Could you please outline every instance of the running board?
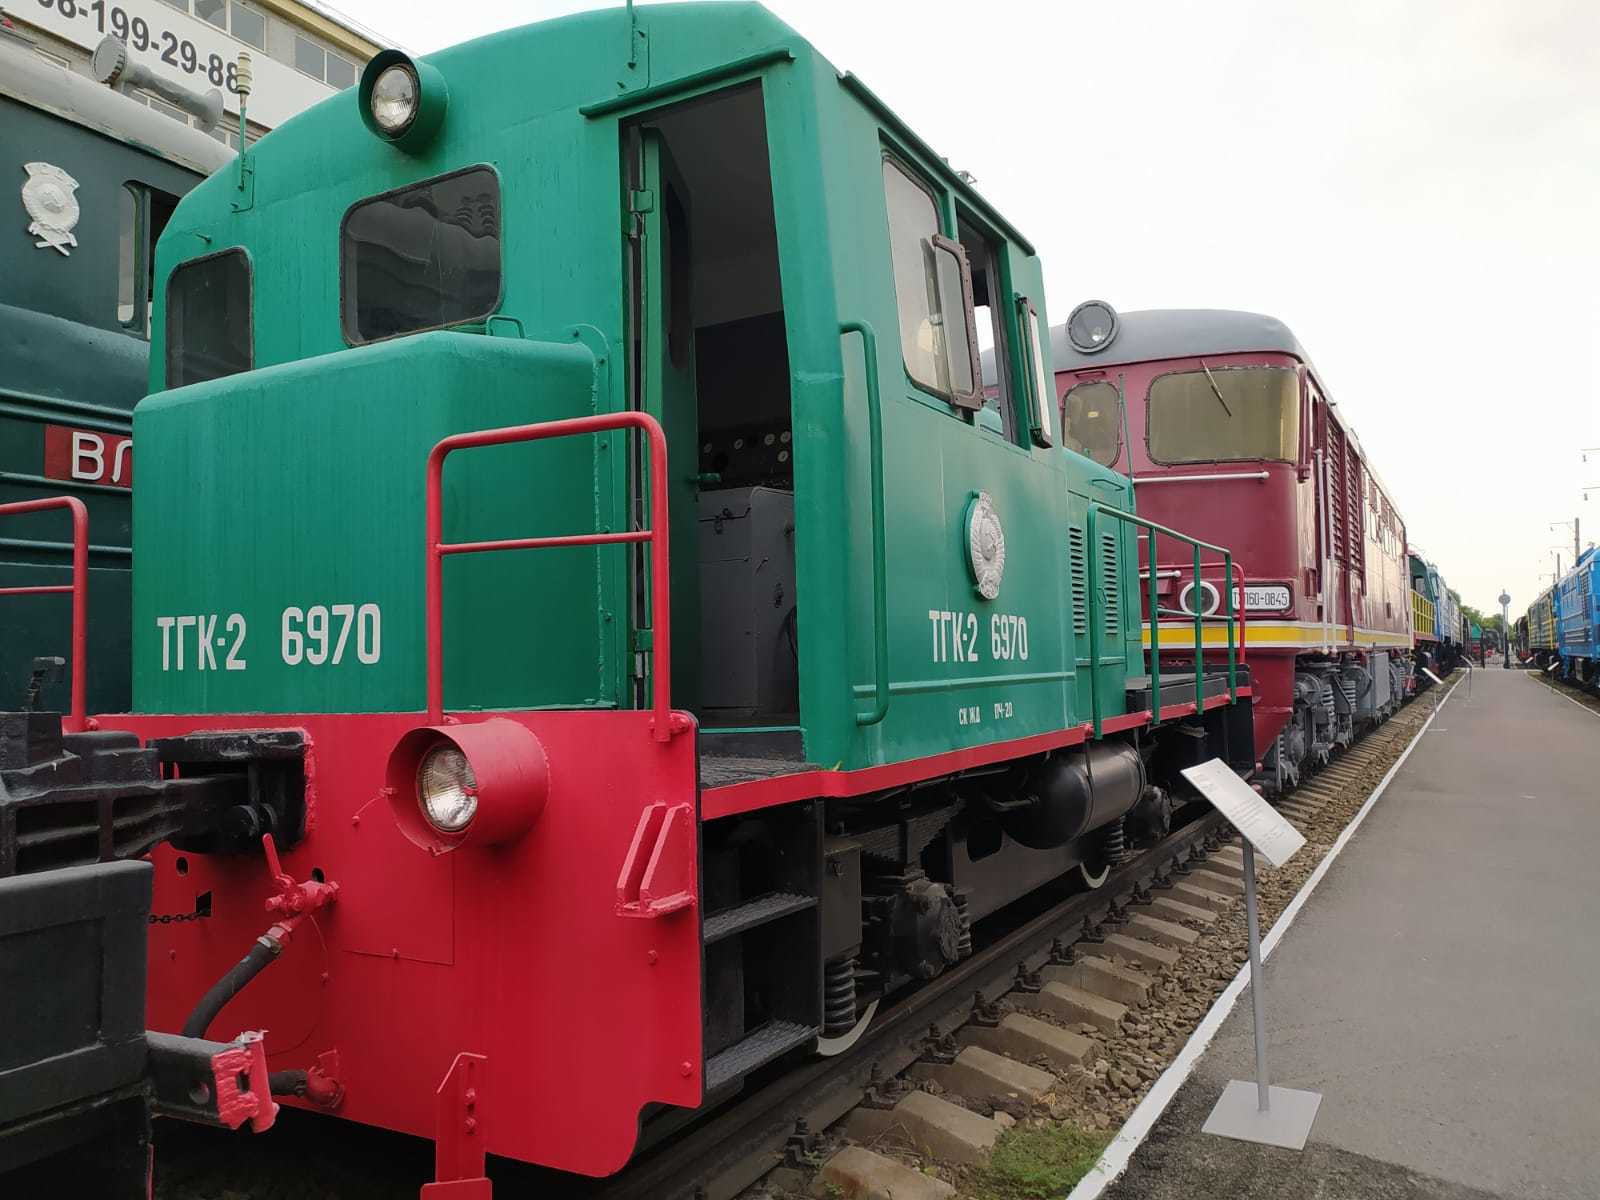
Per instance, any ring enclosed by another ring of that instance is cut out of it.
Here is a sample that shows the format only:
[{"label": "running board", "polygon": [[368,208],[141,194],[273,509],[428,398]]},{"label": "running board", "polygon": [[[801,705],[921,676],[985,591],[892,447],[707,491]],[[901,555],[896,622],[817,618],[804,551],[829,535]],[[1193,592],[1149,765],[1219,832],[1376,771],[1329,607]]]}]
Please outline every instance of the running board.
[{"label": "running board", "polygon": [[787,1021],[778,1020],[769,1022],[713,1056],[707,1063],[704,1090],[707,1095],[791,1051],[809,1043],[819,1036],[820,1028]]},{"label": "running board", "polygon": [[708,945],[766,924],[816,907],[818,902],[815,897],[796,893],[772,892],[705,917],[702,932],[703,942]]}]

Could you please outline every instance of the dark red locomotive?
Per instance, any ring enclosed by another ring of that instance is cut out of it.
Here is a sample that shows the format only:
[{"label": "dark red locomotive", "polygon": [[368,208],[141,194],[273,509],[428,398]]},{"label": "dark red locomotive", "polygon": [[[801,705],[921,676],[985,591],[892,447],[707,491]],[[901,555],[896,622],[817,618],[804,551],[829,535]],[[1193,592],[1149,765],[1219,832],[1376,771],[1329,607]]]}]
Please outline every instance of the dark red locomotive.
[{"label": "dark red locomotive", "polygon": [[[1246,637],[1254,679],[1257,752],[1267,785],[1281,790],[1296,783],[1303,767],[1317,762],[1398,705],[1410,687],[1412,637],[1404,523],[1309,356],[1286,325],[1270,316],[1222,310],[1147,310],[1118,315],[1104,303],[1089,301],[1051,331],[1065,442],[1101,463],[1132,475],[1139,514],[1232,547],[1246,579],[1228,590],[1247,618]],[[1208,569],[1197,598],[1186,580],[1189,564],[1183,546],[1161,544],[1156,559],[1164,648],[1191,639],[1193,612],[1226,613],[1221,565]]]}]

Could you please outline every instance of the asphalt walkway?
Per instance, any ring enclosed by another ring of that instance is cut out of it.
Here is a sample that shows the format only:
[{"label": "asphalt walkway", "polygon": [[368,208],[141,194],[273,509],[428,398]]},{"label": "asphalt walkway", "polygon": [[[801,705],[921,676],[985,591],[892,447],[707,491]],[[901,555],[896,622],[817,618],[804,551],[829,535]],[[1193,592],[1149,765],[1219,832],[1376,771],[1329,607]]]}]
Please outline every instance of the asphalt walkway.
[{"label": "asphalt walkway", "polygon": [[1228,1079],[1253,1079],[1253,1044],[1248,990],[1121,1179],[1104,1194],[1117,1200],[1414,1198],[1418,1200],[1598,1200],[1600,1194],[1600,718],[1521,672],[1493,668],[1462,683],[1312,895],[1266,966],[1270,1072],[1274,1085],[1317,1091],[1324,1096],[1305,1152],[1293,1152],[1205,1135],[1199,1130]]}]

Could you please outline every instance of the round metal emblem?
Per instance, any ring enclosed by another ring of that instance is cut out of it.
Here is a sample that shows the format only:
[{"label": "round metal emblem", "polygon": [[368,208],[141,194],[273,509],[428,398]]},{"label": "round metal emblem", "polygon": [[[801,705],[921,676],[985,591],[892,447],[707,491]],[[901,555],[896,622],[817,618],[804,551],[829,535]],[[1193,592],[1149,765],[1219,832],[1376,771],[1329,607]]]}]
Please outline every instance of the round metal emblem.
[{"label": "round metal emblem", "polygon": [[977,592],[984,599],[993,601],[999,594],[1006,558],[1005,538],[1001,522],[991,497],[985,492],[979,492],[969,503],[966,518],[966,529],[969,566]]},{"label": "round metal emblem", "polygon": [[31,221],[27,233],[40,239],[35,246],[39,248],[53,248],[65,256],[70,254],[68,247],[77,245],[77,239],[71,231],[79,220],[80,208],[74,194],[78,186],[77,180],[60,168],[43,162],[24,163],[28,176],[21,189],[22,202]]}]

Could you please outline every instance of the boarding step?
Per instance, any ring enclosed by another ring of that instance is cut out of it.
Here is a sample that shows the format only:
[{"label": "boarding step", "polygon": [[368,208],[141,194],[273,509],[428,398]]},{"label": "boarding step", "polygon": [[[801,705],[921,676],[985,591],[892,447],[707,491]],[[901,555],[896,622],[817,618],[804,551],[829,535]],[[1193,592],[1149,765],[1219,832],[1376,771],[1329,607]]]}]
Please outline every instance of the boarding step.
[{"label": "boarding step", "polygon": [[761,895],[739,905],[708,915],[703,923],[703,940],[707,945],[815,907],[818,901],[815,897],[786,892],[774,892]]},{"label": "boarding step", "polygon": [[[1170,672],[1163,670],[1160,679],[1161,703],[1163,708],[1195,701],[1194,672]],[[1129,676],[1124,683],[1129,711],[1149,710],[1151,702],[1152,680],[1149,674]],[[1203,696],[1208,700],[1229,694],[1228,677],[1225,671],[1206,671],[1202,683]],[[1249,669],[1241,663],[1236,672],[1236,683],[1239,688],[1250,686]]]},{"label": "boarding step", "polygon": [[705,1091],[709,1093],[807,1043],[819,1035],[820,1028],[776,1019],[760,1027],[713,1056],[706,1065]]}]

